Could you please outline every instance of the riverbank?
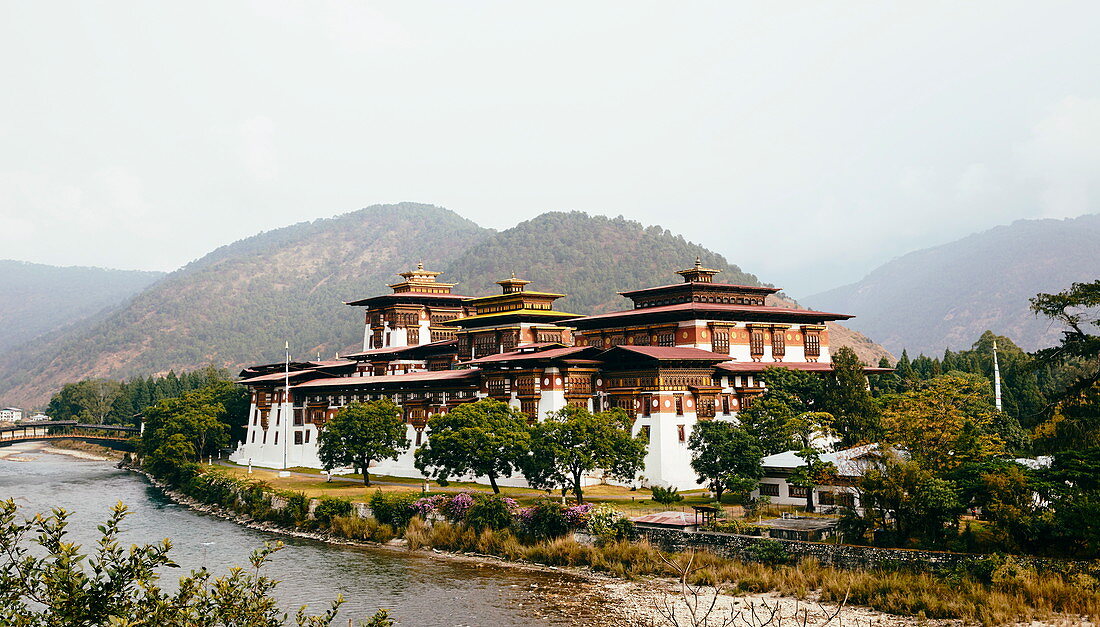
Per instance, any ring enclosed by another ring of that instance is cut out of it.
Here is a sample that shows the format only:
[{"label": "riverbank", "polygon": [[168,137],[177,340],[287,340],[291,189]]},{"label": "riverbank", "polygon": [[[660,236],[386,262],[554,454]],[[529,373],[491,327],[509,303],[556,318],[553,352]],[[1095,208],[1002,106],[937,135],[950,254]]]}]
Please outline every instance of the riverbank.
[{"label": "riverbank", "polygon": [[[499,556],[467,551],[456,552],[431,548],[415,551],[435,557],[477,565],[503,566],[537,573],[565,573],[585,580],[598,589],[611,601],[605,624],[640,626],[673,624],[665,616],[671,609],[682,623],[690,616],[689,596],[683,595],[678,582],[665,577],[645,576],[629,581],[586,567],[548,565],[535,562],[510,560]],[[703,590],[707,605],[713,604],[712,620],[720,614],[726,617],[741,612],[741,622],[753,620],[752,615],[773,617],[774,621],[794,621],[798,624],[824,624],[831,616],[835,622],[838,617],[849,624],[901,626],[916,625],[961,625],[963,621],[941,620],[893,615],[866,607],[823,602],[818,594],[808,590],[799,597],[767,592],[745,592],[741,594],[715,593],[716,587]],[[291,528],[268,521],[258,521],[247,515],[222,507],[201,502],[162,483],[142,470],[134,469],[174,502],[197,512],[224,519],[254,530],[323,542],[334,545],[370,548],[405,553],[410,551],[407,539],[399,538],[384,543],[351,539],[329,533]]]}]

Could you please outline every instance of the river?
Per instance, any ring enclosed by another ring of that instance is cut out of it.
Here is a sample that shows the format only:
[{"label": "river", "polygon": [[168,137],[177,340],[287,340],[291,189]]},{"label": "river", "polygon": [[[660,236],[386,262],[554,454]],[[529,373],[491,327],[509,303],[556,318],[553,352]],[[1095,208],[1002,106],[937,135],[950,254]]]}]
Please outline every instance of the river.
[{"label": "river", "polygon": [[18,445],[0,450],[0,498],[13,498],[24,513],[47,512],[56,506],[71,511],[70,536],[89,548],[96,537],[96,524],[106,518],[109,508],[120,499],[132,512],[124,524],[123,543],[153,543],[167,537],[173,541],[172,555],[181,568],[166,571],[165,583],[204,565],[220,576],[233,565],[247,566],[249,553],[266,541],[281,539],[287,544],[264,569],[267,575],[281,581],[274,594],[290,613],[303,603],[319,614],[338,593],[347,599],[336,625],[345,624],[348,618],[365,619],[382,606],[402,625],[543,625],[608,624],[606,599],[597,584],[568,574],[473,563],[429,554],[330,545],[317,541],[279,536],[248,528],[173,504],[138,474],[114,468],[111,462],[90,461],[44,452],[35,445]]}]

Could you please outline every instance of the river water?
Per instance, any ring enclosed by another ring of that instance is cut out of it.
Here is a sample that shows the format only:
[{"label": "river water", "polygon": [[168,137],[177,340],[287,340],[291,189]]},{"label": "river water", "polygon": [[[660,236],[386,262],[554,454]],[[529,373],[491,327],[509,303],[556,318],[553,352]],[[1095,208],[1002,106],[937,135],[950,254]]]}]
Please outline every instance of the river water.
[{"label": "river water", "polygon": [[120,499],[133,513],[124,521],[123,543],[153,543],[167,537],[173,541],[172,557],[182,567],[164,572],[164,585],[205,564],[215,575],[224,574],[231,565],[247,566],[250,552],[270,540],[283,540],[286,545],[265,568],[265,574],[281,581],[274,594],[290,613],[303,603],[319,614],[338,593],[347,599],[336,625],[346,624],[347,618],[365,619],[382,606],[403,625],[543,625],[608,624],[608,602],[597,585],[571,575],[465,562],[429,554],[330,545],[312,540],[285,537],[246,528],[232,522],[188,510],[169,501],[140,475],[115,468],[111,462],[90,461],[44,452],[31,445],[18,445],[0,450],[8,458],[0,458],[0,499],[13,498],[27,516],[59,507],[71,511],[70,536],[90,549],[97,535],[95,525],[107,517],[109,508]]}]

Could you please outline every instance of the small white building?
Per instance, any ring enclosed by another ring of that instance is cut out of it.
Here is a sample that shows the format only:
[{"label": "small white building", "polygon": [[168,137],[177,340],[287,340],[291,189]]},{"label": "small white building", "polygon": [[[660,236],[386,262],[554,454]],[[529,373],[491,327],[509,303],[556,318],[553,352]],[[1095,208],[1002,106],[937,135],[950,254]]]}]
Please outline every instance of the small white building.
[{"label": "small white building", "polygon": [[23,418],[23,410],[19,408],[10,407],[0,409],[0,422],[20,422]]},{"label": "small white building", "polygon": [[[839,511],[844,508],[858,509],[862,507],[856,485],[867,469],[878,464],[882,457],[877,444],[869,444],[833,452],[822,453],[819,460],[833,464],[836,468],[836,479],[832,485],[814,487],[813,500],[819,512]],[[792,485],[788,480],[797,469],[806,466],[805,461],[793,450],[764,457],[761,462],[765,474],[752,494],[754,498],[765,496],[771,498],[771,504],[799,506],[806,506],[809,488]]]}]

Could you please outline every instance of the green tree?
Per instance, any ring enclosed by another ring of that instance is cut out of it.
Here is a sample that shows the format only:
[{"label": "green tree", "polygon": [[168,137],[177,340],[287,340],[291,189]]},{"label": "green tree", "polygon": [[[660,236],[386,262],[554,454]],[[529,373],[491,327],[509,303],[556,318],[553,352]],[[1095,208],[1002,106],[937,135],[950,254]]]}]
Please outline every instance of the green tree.
[{"label": "green tree", "polygon": [[991,388],[989,380],[980,375],[952,372],[917,384],[902,394],[883,397],[883,423],[887,430],[889,440],[905,450],[924,467],[934,472],[943,473],[964,463],[977,461],[1004,453],[1004,441],[995,429],[998,416],[991,402]]},{"label": "green tree", "polygon": [[327,470],[342,466],[354,466],[362,471],[364,485],[370,486],[369,465],[372,461],[396,458],[411,446],[406,434],[406,426],[399,407],[387,399],[364,403],[351,403],[340,409],[332,419],[327,422],[318,437],[318,454],[323,466]]},{"label": "green tree", "polygon": [[878,441],[883,435],[879,411],[868,388],[868,380],[863,370],[864,366],[854,351],[848,347],[842,347],[832,355],[833,373],[827,377],[824,386],[823,409],[833,415],[832,427],[840,437],[840,446],[847,447]]},{"label": "green tree", "polygon": [[829,432],[834,417],[826,412],[805,412],[791,419],[783,426],[796,446],[798,455],[805,464],[795,469],[787,482],[806,489],[806,512],[815,512],[813,496],[815,486],[828,483],[836,475],[836,469],[833,463],[821,460],[822,437]]},{"label": "green tree", "polygon": [[530,445],[530,432],[527,415],[502,402],[487,398],[459,406],[450,412],[432,416],[428,422],[429,432],[427,444],[416,451],[414,464],[422,472],[437,479],[466,475],[487,476],[495,494],[500,492],[496,479],[511,475],[519,466]]},{"label": "green tree", "polygon": [[935,476],[918,463],[887,450],[883,454],[881,462],[867,469],[859,483],[861,502],[869,518],[883,528],[892,532],[893,543],[903,545],[914,542],[929,546],[940,546],[948,538],[957,534],[959,517],[965,508],[959,500],[952,482]]},{"label": "green tree", "polygon": [[[199,458],[229,444],[229,429],[224,405],[217,400],[214,389],[201,389],[185,393],[179,397],[163,399],[145,410],[146,427],[143,436],[143,450],[150,453],[166,443],[174,435],[178,435],[191,445],[193,454]],[[174,445],[175,450],[183,450]]]},{"label": "green tree", "polygon": [[768,390],[753,401],[750,406],[739,414],[739,419],[749,433],[757,439],[765,455],[774,454],[796,448],[786,424],[803,413],[819,411],[824,393],[824,379],[814,373],[769,366],[764,372],[762,377]]},{"label": "green tree", "polygon": [[631,437],[631,420],[623,410],[617,409],[594,414],[585,408],[569,406],[549,416],[532,430],[531,449],[523,464],[523,473],[531,485],[547,489],[559,486],[569,486],[578,502],[583,502],[582,480],[585,474],[601,470],[611,477],[626,480],[633,479],[643,467],[647,444],[642,437]]},{"label": "green tree", "polygon": [[728,421],[721,420],[699,421],[693,428],[687,445],[692,452],[691,466],[699,478],[699,483],[707,483],[716,499],[720,503],[724,492],[747,493],[753,489],[762,475],[761,460],[763,453],[755,438],[743,428]]},{"label": "green tree", "polygon": [[[178,566],[170,559],[171,544],[168,539],[157,545],[137,545],[124,549],[119,537],[127,509],[120,503],[113,508],[107,521],[99,528],[101,536],[92,555],[81,554],[81,545],[67,539],[69,512],[55,509],[51,516],[36,516],[19,523],[14,501],[0,501],[0,552],[4,557],[0,565],[0,624],[16,627],[82,626],[155,627],[181,625],[274,627],[290,623],[290,617],[280,610],[272,594],[278,582],[259,573],[271,555],[282,547],[281,543],[269,544],[251,555],[251,571],[234,567],[227,575],[215,578],[204,568],[180,579],[175,591],[167,592],[158,585],[158,571]],[[339,596],[325,613],[311,617],[302,606],[292,620],[299,627],[322,627],[332,624],[342,600]],[[370,627],[387,627],[394,624],[381,609],[366,625]]]}]

